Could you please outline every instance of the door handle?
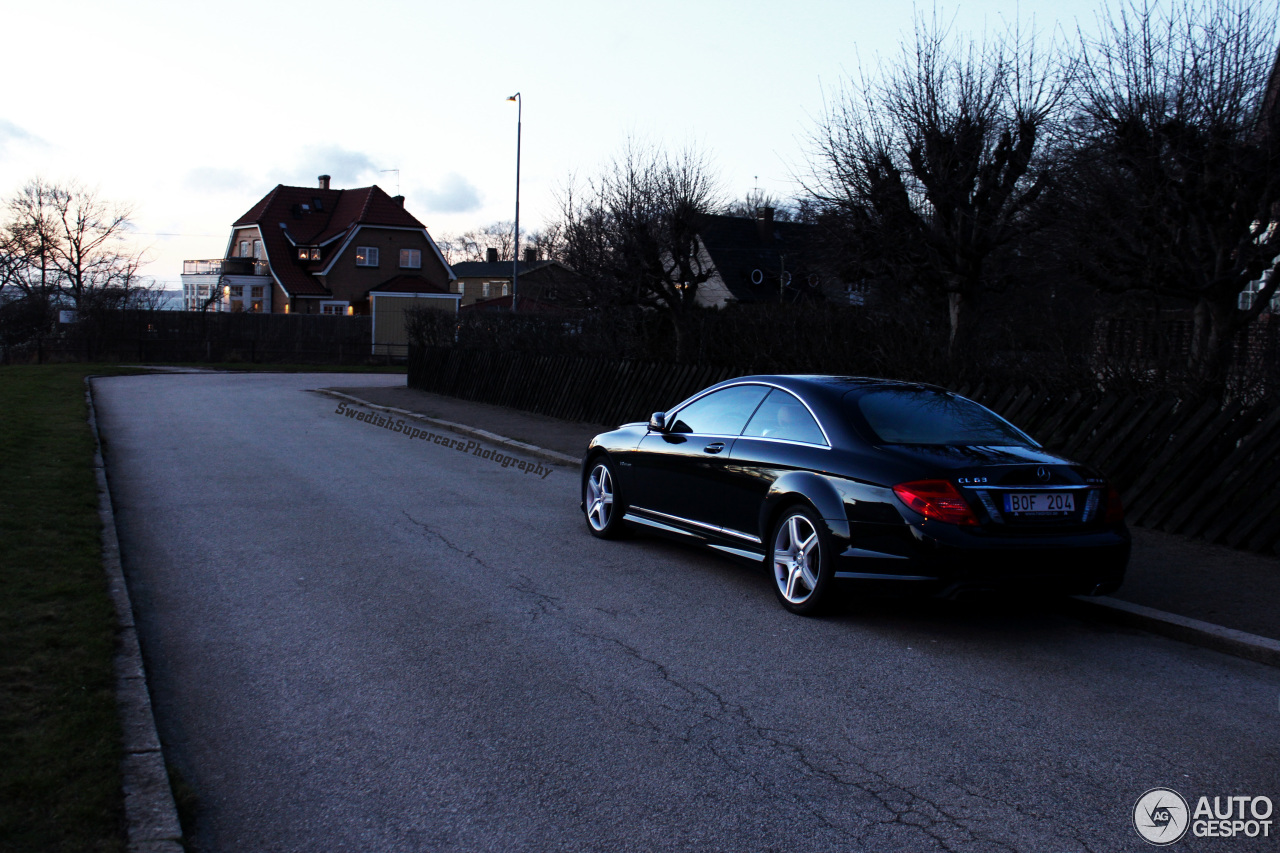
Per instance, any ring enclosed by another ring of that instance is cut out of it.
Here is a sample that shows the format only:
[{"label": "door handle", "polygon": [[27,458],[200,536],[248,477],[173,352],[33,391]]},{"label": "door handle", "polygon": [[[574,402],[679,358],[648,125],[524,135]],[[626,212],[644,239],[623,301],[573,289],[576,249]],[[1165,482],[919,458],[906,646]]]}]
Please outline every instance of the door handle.
[{"label": "door handle", "polygon": [[715,454],[720,453],[724,448],[724,442],[715,442],[707,445],[704,449],[704,453]]}]

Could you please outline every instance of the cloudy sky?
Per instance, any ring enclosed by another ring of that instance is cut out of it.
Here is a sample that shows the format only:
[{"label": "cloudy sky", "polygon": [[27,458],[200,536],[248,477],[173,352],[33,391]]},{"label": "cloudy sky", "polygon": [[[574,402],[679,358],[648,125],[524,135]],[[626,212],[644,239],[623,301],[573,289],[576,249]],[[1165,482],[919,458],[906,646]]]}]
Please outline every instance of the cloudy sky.
[{"label": "cloudy sky", "polygon": [[[517,107],[505,99],[519,90],[523,104],[521,231],[555,217],[557,195],[572,174],[591,175],[631,137],[673,147],[694,146],[710,156],[728,196],[741,198],[755,186],[782,198],[796,194],[795,176],[805,170],[806,137],[841,80],[897,50],[917,8],[898,0],[773,0],[649,0],[627,4],[580,0],[457,2],[225,0],[219,3],[42,0],[10,5],[2,15],[8,36],[0,61],[0,193],[7,197],[33,176],[95,184],[103,196],[133,204],[139,242],[151,248],[147,273],[176,288],[182,260],[222,256],[230,224],[277,183],[311,186],[319,174],[331,174],[335,188],[377,185],[406,196],[406,206],[438,236],[509,219],[513,214]],[[967,0],[939,6],[960,32],[991,31],[1020,15],[1041,31],[1092,29],[1100,0]]]}]

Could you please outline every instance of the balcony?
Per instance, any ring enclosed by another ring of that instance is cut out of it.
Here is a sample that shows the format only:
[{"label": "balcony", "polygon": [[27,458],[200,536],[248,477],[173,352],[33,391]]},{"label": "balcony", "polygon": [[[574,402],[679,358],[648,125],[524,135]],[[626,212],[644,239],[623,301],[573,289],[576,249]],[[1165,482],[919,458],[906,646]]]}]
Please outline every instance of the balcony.
[{"label": "balcony", "polygon": [[249,276],[269,276],[269,266],[266,260],[247,258],[220,258],[204,260],[184,260],[183,267],[183,275],[226,275]]}]

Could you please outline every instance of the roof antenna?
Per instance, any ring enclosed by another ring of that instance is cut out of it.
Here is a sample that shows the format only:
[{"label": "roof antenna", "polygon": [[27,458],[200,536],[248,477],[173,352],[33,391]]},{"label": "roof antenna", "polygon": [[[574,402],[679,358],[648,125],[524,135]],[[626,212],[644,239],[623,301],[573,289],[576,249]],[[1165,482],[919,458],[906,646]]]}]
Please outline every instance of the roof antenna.
[{"label": "roof antenna", "polygon": [[396,174],[396,196],[400,195],[400,179],[399,181],[400,170],[398,168],[394,169],[380,170],[379,174],[392,173]]}]

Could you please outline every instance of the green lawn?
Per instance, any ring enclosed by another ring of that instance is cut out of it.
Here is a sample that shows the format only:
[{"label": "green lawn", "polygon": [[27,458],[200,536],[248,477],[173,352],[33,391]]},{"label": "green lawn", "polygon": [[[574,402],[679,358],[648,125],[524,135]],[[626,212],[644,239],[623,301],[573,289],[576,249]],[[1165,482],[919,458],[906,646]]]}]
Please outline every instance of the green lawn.
[{"label": "green lawn", "polygon": [[128,372],[132,369],[98,365],[0,366],[0,850],[61,851],[123,851],[120,730],[115,701],[112,663],[116,622],[102,564],[96,483],[92,465],[94,446],[87,420],[84,379],[88,374]]}]

